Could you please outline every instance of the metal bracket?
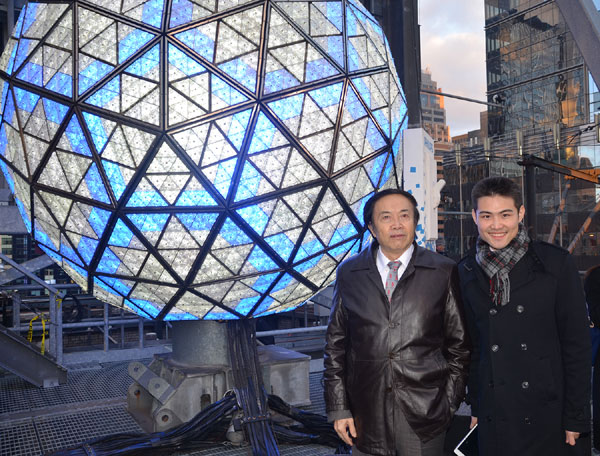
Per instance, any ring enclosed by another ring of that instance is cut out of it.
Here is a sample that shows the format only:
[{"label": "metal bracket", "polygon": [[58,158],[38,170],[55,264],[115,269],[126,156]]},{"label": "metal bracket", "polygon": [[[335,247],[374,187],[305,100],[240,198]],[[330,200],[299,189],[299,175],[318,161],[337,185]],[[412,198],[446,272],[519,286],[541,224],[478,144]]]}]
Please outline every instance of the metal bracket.
[{"label": "metal bracket", "polygon": [[131,362],[128,367],[128,374],[154,397],[163,404],[176,392],[175,388],[162,378],[157,377],[155,373],[139,362]]}]

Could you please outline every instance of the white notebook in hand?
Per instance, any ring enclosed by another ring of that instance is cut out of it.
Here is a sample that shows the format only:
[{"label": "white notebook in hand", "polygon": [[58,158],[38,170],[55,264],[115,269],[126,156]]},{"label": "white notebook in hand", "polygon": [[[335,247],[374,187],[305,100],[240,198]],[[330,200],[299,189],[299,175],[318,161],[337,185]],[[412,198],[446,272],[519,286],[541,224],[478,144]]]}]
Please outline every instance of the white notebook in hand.
[{"label": "white notebook in hand", "polygon": [[453,452],[458,456],[478,456],[478,449],[477,428],[477,424],[473,427],[469,431],[457,446]]}]

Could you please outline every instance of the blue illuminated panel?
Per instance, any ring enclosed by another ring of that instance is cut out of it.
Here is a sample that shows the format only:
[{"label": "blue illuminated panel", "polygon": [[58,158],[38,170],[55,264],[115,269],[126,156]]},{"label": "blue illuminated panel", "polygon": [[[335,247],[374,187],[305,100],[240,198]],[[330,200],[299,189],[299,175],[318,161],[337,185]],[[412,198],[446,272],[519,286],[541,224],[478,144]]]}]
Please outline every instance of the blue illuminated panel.
[{"label": "blue illuminated panel", "polygon": [[333,280],[337,265],[364,246],[362,218],[366,200],[383,186],[394,186],[397,181],[394,164],[406,115],[406,102],[381,28],[358,0],[254,2],[199,2],[195,0],[116,2],[74,0],[66,3],[29,3],[24,9],[0,59],[5,78],[0,83],[0,165],[26,226],[44,251],[85,290],[91,282],[97,298],[147,318],[223,320],[274,314],[295,308]]}]

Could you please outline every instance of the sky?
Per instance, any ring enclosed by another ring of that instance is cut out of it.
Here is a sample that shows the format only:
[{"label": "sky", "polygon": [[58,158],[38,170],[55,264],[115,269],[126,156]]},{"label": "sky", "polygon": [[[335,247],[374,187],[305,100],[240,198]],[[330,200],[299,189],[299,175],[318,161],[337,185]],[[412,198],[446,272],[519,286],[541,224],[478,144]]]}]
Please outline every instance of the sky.
[{"label": "sky", "polygon": [[[485,101],[486,84],[485,61],[484,0],[419,0],[419,20],[421,35],[421,65],[424,70],[427,66],[431,70],[432,78],[443,92],[479,100]],[[479,113],[486,110],[485,105],[445,97],[446,114],[451,136],[459,135],[479,128]]]}]

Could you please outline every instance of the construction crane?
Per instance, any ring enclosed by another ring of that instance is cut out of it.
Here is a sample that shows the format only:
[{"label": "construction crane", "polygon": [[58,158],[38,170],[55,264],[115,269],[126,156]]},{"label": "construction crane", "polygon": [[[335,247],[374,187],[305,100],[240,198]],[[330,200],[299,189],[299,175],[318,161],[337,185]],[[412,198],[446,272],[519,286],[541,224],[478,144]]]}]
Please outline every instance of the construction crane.
[{"label": "construction crane", "polygon": [[[534,235],[537,234],[537,225],[535,205],[535,174],[533,168],[541,168],[564,175],[567,180],[579,179],[600,185],[600,169],[576,169],[532,155],[523,155],[523,159],[518,162],[518,164],[525,167],[526,195],[528,215],[528,223]],[[596,204],[567,248],[568,251],[572,253],[576,245],[588,229],[594,216],[600,211],[600,200]],[[556,218],[560,216],[564,207],[564,198],[561,194],[561,201]],[[555,221],[549,241],[552,242],[557,225],[557,219]]]}]

